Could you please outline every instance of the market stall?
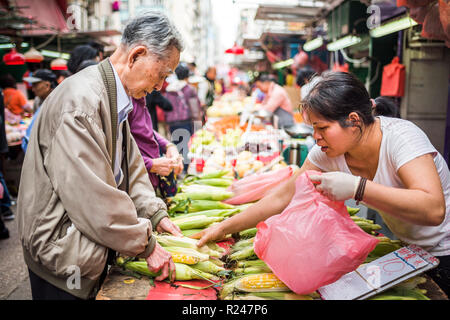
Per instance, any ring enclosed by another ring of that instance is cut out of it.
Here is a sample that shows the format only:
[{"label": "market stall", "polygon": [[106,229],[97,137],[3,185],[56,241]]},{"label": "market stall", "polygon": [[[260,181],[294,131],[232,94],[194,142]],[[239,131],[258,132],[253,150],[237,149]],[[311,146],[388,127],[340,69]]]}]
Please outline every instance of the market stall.
[{"label": "market stall", "polygon": [[[177,195],[167,199],[168,211],[171,220],[180,227],[184,237],[178,238],[164,234],[155,236],[159,244],[171,253],[177,269],[175,282],[153,280],[157,275],[149,271],[145,260],[120,256],[110,271],[96,299],[179,300],[319,300],[325,298],[319,290],[298,294],[280,280],[267,263],[256,254],[254,245],[258,228],[252,228],[236,234],[227,235],[225,240],[197,247],[197,241],[190,236],[241,212],[266,195],[277,185],[290,178],[302,163],[300,144],[304,146],[307,154],[307,134],[294,128],[288,133],[286,129],[275,129],[271,121],[257,118],[254,112],[259,107],[249,98],[235,101],[226,96],[224,100],[218,101],[208,110],[208,122],[194,134],[189,144],[189,157],[191,162],[187,176],[179,182]],[[433,280],[417,269],[414,273],[401,277],[380,292],[373,292],[368,299],[381,300],[433,300],[448,299]],[[357,226],[359,231],[376,239],[377,244],[365,258],[360,266],[368,265],[391,253],[404,249],[407,245],[399,240],[393,240],[380,233],[381,226],[371,220],[358,216],[359,208],[346,207],[349,220]]]}]

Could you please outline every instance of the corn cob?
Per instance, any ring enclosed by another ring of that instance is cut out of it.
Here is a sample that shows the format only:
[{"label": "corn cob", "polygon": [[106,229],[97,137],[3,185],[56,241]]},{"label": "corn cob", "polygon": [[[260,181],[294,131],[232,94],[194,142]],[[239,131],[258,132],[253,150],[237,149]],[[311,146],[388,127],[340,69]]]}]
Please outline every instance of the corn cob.
[{"label": "corn cob", "polygon": [[360,210],[360,208],[355,208],[347,206],[347,210],[350,215],[353,216],[359,212]]},{"label": "corn cob", "polygon": [[194,184],[195,185],[196,184],[212,186],[221,187],[228,187],[234,182],[230,179],[222,178],[212,178],[208,179],[200,179],[195,181]]},{"label": "corn cob", "polygon": [[220,267],[224,267],[225,263],[222,261],[216,258],[212,258],[210,257],[209,261],[215,264]]},{"label": "corn cob", "polygon": [[251,238],[243,240],[241,240],[235,243],[231,248],[233,252],[238,251],[242,249],[246,248],[250,246],[253,246],[254,238],[254,237]]},{"label": "corn cob", "polygon": [[428,280],[424,277],[420,276],[415,276],[400,283],[395,286],[396,288],[415,289],[419,284],[423,284]]},{"label": "corn cob", "polygon": [[220,178],[226,175],[227,175],[231,174],[231,170],[227,169],[223,169],[225,170],[220,170],[215,172],[207,173],[205,173],[198,175],[198,179],[209,179]]},{"label": "corn cob", "polygon": [[239,291],[250,292],[259,292],[282,291],[291,291],[282,281],[277,278],[275,274],[271,273],[262,273],[260,274],[248,275],[241,278],[234,284],[234,288]]},{"label": "corn cob", "polygon": [[236,266],[239,268],[256,267],[268,267],[266,263],[262,260],[261,259],[258,259],[254,260],[250,260],[238,261]]},{"label": "corn cob", "polygon": [[[167,251],[172,254],[179,254],[187,256],[190,256],[198,259],[198,261],[204,261],[209,260],[209,255],[204,253],[202,253],[196,250],[191,248],[181,247],[174,247],[164,246],[166,247],[162,247]],[[189,261],[191,259],[185,258]]]},{"label": "corn cob", "polygon": [[431,300],[423,294],[420,290],[416,289],[410,289],[398,287],[395,286],[387,290],[382,293],[369,298],[369,300]]},{"label": "corn cob", "polygon": [[196,256],[189,255],[184,253],[171,253],[173,261],[177,263],[182,263],[190,265],[192,265],[196,264],[200,262],[200,258]]},{"label": "corn cob", "polygon": [[189,237],[194,234],[195,234],[204,230],[203,228],[201,229],[193,229],[181,230],[181,232],[185,237]]},{"label": "corn cob", "polygon": [[228,256],[229,260],[244,260],[248,259],[249,260],[253,259],[257,259],[257,257],[254,251],[253,246],[251,246],[235,252]]},{"label": "corn cob", "polygon": [[299,295],[292,292],[253,292],[251,293],[244,293],[232,295],[228,295],[224,300],[314,300],[310,295]]},{"label": "corn cob", "polygon": [[207,210],[218,209],[234,209],[234,206],[219,201],[207,200],[194,200],[188,201],[180,200],[180,202],[174,201],[172,205],[170,210],[177,212],[185,212],[187,208],[187,212],[195,212]]},{"label": "corn cob", "polygon": [[186,218],[199,215],[213,216],[218,217],[228,217],[239,211],[239,209],[213,209],[211,210],[207,210],[189,213],[183,214],[178,214],[171,218],[172,221],[182,218]]},{"label": "corn cob", "polygon": [[208,217],[204,215],[199,215],[191,217],[187,218],[179,219],[173,221],[181,230],[194,229],[204,228],[210,225],[212,223],[221,221],[225,218],[221,217]]},{"label": "corn cob", "polygon": [[373,230],[374,231],[378,230],[382,228],[380,225],[372,223],[368,223],[363,221],[355,221],[355,222],[361,229],[370,234]]},{"label": "corn cob", "polygon": [[218,201],[225,200],[232,197],[234,193],[223,188],[216,187],[212,186],[200,185],[191,185],[187,186],[181,186],[181,193],[177,193],[175,196],[170,199],[170,201],[175,201],[184,200],[188,198],[192,200],[211,200]]},{"label": "corn cob", "polygon": [[207,261],[203,261],[196,263],[198,264],[191,265],[191,267],[204,272],[208,272],[208,273],[217,275],[219,272],[223,272],[227,270],[226,269],[217,265],[209,260]]},{"label": "corn cob", "polygon": [[255,236],[257,232],[257,228],[255,227],[256,228],[252,228],[239,232],[240,237],[243,238],[250,238]]},{"label": "corn cob", "polygon": [[268,273],[272,273],[272,271],[269,267],[265,266],[267,267],[253,267],[235,268],[233,271],[234,273],[238,275],[243,274],[253,274]]}]

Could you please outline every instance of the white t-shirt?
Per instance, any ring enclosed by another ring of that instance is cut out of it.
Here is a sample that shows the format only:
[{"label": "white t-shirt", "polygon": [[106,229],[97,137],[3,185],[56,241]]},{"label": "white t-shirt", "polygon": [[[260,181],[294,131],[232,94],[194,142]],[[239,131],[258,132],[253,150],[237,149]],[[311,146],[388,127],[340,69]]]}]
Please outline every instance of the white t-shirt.
[{"label": "white t-shirt", "polygon": [[[384,221],[389,228],[398,238],[407,243],[417,245],[437,256],[450,255],[450,174],[448,166],[442,156],[433,146],[424,132],[409,120],[379,116],[382,134],[382,140],[380,148],[378,167],[373,181],[382,185],[397,188],[405,188],[397,173],[400,167],[412,160],[425,154],[432,153],[442,186],[446,204],[446,213],[444,221],[438,226],[421,226],[410,223],[378,210]],[[347,165],[344,155],[332,158],[327,156],[316,144],[307,155],[310,162],[325,172],[336,171],[352,174]]]}]

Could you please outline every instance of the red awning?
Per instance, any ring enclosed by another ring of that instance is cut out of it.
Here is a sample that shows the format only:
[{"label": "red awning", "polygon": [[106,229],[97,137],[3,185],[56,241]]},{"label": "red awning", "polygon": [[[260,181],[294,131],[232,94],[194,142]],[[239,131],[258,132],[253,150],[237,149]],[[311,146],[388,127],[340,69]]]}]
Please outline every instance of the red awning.
[{"label": "red awning", "polygon": [[25,30],[20,33],[23,35],[41,35],[59,33],[65,33],[70,31],[67,25],[66,20],[56,0],[42,0],[38,1],[28,0],[16,0],[16,5],[18,8],[17,14],[26,17],[30,18],[36,21],[36,24],[27,25]]}]

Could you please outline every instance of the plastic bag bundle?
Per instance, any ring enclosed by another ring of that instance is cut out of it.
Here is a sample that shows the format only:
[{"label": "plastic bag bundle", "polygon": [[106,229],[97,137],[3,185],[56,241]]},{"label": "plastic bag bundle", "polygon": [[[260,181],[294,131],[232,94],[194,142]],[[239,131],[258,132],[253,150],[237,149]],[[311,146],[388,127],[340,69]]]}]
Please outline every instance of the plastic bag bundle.
[{"label": "plastic bag bundle", "polygon": [[318,192],[309,178],[309,174],[321,174],[314,171],[308,171],[297,177],[295,195],[288,206],[281,214],[273,216],[257,225],[258,230],[254,242],[254,250],[258,257],[268,265],[275,275],[297,294],[308,294],[325,285],[335,282],[343,275],[354,270],[365,261],[366,257],[377,245],[378,239],[366,233],[355,224],[350,217],[343,201],[332,201]]},{"label": "plastic bag bundle", "polygon": [[233,192],[234,196],[232,198],[222,201],[228,204],[236,205],[253,202],[261,199],[275,188],[281,183],[286,181],[293,173],[293,168],[289,166],[281,169],[260,174],[256,174],[248,176],[240,180],[235,181],[227,190]]}]

